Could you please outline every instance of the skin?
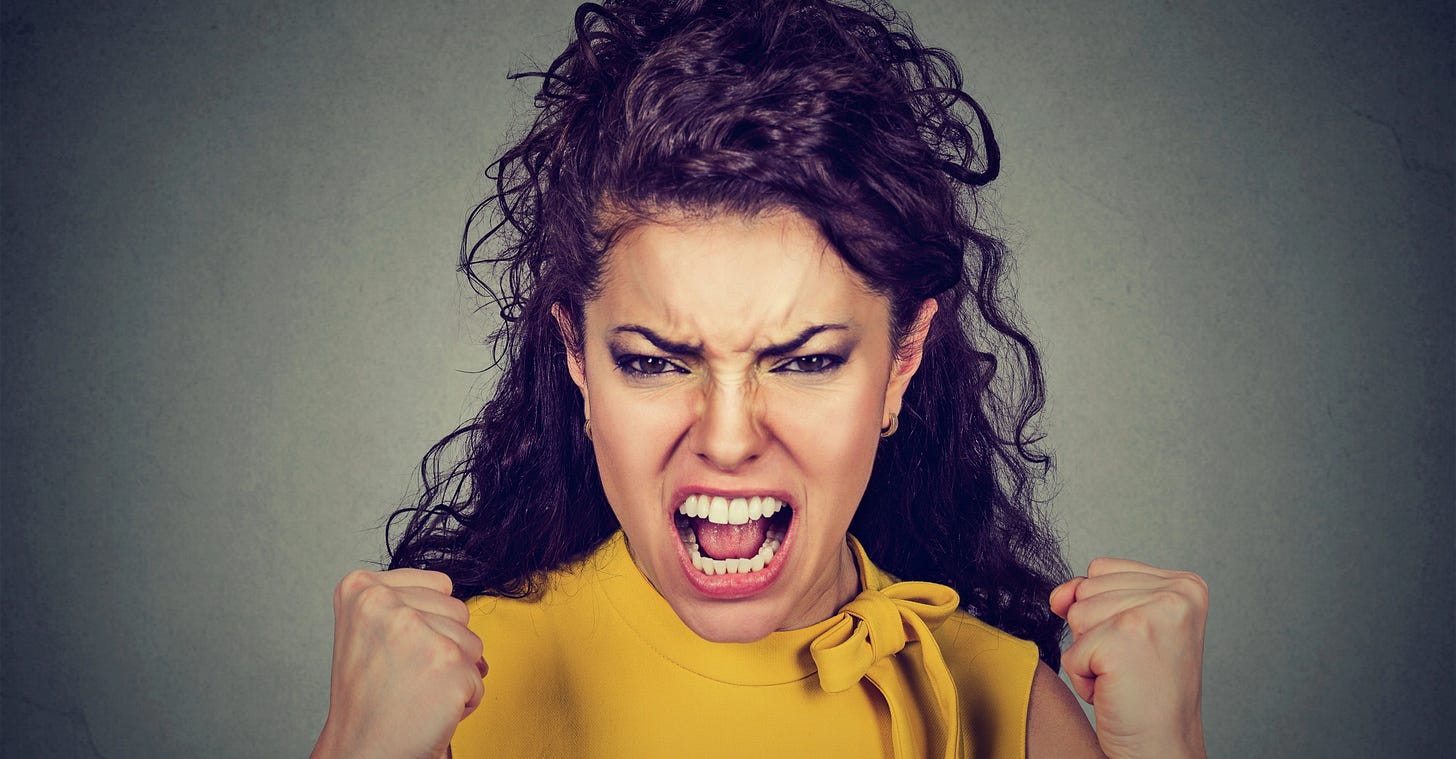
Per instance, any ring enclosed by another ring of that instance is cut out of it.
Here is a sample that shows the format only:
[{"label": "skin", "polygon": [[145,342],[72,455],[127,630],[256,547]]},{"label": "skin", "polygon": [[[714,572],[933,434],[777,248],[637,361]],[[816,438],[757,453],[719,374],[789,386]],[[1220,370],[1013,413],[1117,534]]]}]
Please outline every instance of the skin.
[{"label": "skin", "polygon": [[[891,346],[888,302],[865,288],[809,222],[790,212],[747,218],[721,217],[645,225],[624,237],[610,252],[599,298],[586,305],[581,336],[556,312],[569,352],[569,369],[583,396],[605,492],[626,534],[635,562],[689,627],[709,641],[748,641],[825,620],[854,595],[859,583],[844,536],[868,479],[878,441],[916,371],[935,303],[927,300],[900,351]],[[1093,706],[1100,731],[1093,733],[1071,691],[1043,664],[1034,675],[1028,710],[1027,757],[1204,757],[1199,698],[1207,587],[1198,576],[1116,559],[1097,559],[1086,574],[1056,588],[1048,602],[1077,637],[1062,659],[1077,692]],[[441,573],[403,569],[384,572],[350,572],[335,589],[335,635],[329,716],[312,757],[447,757],[455,726],[482,701],[486,670],[480,639],[468,629],[464,603],[450,597],[450,579]],[[779,492],[795,511],[774,580],[748,592],[706,592],[683,566],[673,516],[683,492]],[[809,334],[790,350],[771,350]]]},{"label": "skin", "polygon": [[328,718],[311,756],[315,759],[343,757],[390,759],[448,757],[450,740],[459,721],[474,711],[483,698],[486,670],[482,641],[467,628],[468,616],[465,604],[451,596],[451,579],[439,572],[410,569],[381,572],[352,571],[337,585],[334,596],[335,633]]},{"label": "skin", "polygon": [[[1096,735],[1102,751],[1109,757],[1206,757],[1201,719],[1201,683],[1203,639],[1208,607],[1208,586],[1202,578],[1191,572],[1162,569],[1126,559],[1100,558],[1091,561],[1086,576],[1075,578],[1055,588],[1048,601],[1053,612],[1066,620],[1076,640],[1061,659],[1076,692],[1094,708],[1098,728]],[[1054,678],[1039,690],[1034,683],[1028,756],[1074,756],[1069,743],[1057,744],[1044,753],[1032,753],[1037,724],[1052,724],[1067,704],[1076,707],[1060,681]],[[1037,694],[1045,695],[1041,722],[1037,722]],[[1049,735],[1049,739],[1075,740],[1068,736]]]},{"label": "skin", "polygon": [[[924,302],[917,325],[898,353],[891,343],[889,301],[868,290],[809,222],[795,213],[779,212],[751,218],[719,217],[640,225],[611,248],[598,297],[584,305],[584,330],[570,359],[571,374],[580,389],[606,496],[623,528],[634,560],[685,623],[704,639],[726,642],[755,641],[774,631],[801,628],[829,617],[858,591],[858,577],[844,537],[870,476],[880,431],[898,411],[916,367],[935,301]],[[673,520],[685,492],[776,493],[794,508],[790,536],[775,559],[782,567],[768,586],[723,594],[703,588],[682,560],[681,541]],[[787,352],[779,349],[807,335],[808,339]]]}]

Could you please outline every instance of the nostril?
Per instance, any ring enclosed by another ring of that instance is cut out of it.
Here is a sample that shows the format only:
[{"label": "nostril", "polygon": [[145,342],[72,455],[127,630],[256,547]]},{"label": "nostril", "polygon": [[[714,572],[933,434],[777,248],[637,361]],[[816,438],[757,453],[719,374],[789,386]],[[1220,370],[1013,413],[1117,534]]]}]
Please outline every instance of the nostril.
[{"label": "nostril", "polygon": [[713,452],[706,451],[697,453],[699,459],[719,470],[726,471],[733,471],[756,461],[760,457],[758,453],[745,453],[739,454],[720,451]]}]

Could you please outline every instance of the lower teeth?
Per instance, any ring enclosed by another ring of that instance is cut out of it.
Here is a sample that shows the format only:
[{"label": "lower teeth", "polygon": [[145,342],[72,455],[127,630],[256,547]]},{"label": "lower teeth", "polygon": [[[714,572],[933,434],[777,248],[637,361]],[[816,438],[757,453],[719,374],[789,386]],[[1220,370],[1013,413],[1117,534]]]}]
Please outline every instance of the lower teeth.
[{"label": "lower teeth", "polygon": [[775,553],[782,545],[783,534],[775,529],[769,529],[766,539],[756,555],[751,558],[716,559],[702,555],[695,535],[690,528],[684,528],[680,533],[694,567],[707,575],[749,573],[758,571],[771,561]]}]

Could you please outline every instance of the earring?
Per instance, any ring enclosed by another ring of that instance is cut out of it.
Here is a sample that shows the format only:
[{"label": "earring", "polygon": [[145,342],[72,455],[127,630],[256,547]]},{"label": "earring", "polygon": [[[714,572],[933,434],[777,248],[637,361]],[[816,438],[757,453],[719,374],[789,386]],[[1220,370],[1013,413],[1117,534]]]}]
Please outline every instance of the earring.
[{"label": "earring", "polygon": [[583,431],[586,437],[589,441],[592,440],[592,436],[590,419],[586,419],[583,425]]},{"label": "earring", "polygon": [[889,422],[887,426],[881,429],[880,434],[880,438],[887,438],[895,434],[898,429],[898,415],[894,413],[891,413]]}]

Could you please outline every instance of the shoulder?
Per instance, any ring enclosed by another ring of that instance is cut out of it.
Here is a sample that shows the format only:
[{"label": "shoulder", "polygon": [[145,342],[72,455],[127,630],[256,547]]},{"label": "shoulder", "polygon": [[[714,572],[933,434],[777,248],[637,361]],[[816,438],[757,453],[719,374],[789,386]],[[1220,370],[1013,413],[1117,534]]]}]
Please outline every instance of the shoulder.
[{"label": "shoulder", "polygon": [[590,664],[590,651],[583,652],[583,643],[601,616],[599,594],[594,591],[595,574],[580,565],[553,571],[541,579],[538,592],[523,598],[481,595],[468,600],[469,629],[481,639],[489,669],[485,679],[485,694],[479,707],[458,725],[451,744],[456,757],[495,756],[558,756],[571,754],[572,726],[564,710],[581,675],[584,657]]},{"label": "shoulder", "polygon": [[979,740],[986,740],[988,730],[994,732],[997,745],[1023,744],[1027,759],[1050,757],[1103,757],[1096,736],[1075,696],[1057,675],[1040,659],[1035,644],[1004,632],[964,612],[957,612],[935,633],[948,666],[956,681],[963,711]]},{"label": "shoulder", "polygon": [[586,555],[537,577],[530,594],[523,597],[480,595],[467,600],[470,629],[478,634],[516,630],[523,626],[543,633],[542,622],[549,619],[559,623],[568,623],[573,616],[596,608],[598,600],[594,592],[604,573],[610,574],[610,566],[619,551],[625,553],[620,533],[616,533]]},{"label": "shoulder", "polygon": [[1024,756],[1029,707],[1039,654],[1035,645],[1004,632],[959,609],[934,632],[946,665],[955,681],[967,735],[974,735],[978,750],[993,756]]},{"label": "shoulder", "polygon": [[1027,758],[1032,759],[1047,757],[1085,757],[1092,759],[1104,757],[1096,736],[1076,698],[1065,684],[1046,664],[1038,662],[1032,685],[1027,722]]},{"label": "shoulder", "polygon": [[1035,644],[1007,633],[977,618],[964,610],[958,610],[950,616],[934,634],[943,647],[963,655],[986,656],[1003,664],[1025,670],[1024,674],[1029,678],[1038,654]]},{"label": "shoulder", "polygon": [[523,597],[488,595],[475,596],[466,602],[470,629],[483,637],[488,634],[514,634],[529,631],[536,635],[552,631],[556,624],[567,622],[578,613],[584,602],[590,603],[593,599],[592,588],[596,580],[595,567],[584,561],[548,573],[541,577],[533,593]]},{"label": "shoulder", "polygon": [[959,679],[966,677],[974,679],[979,689],[996,691],[1006,698],[1015,698],[1025,702],[1028,697],[1038,658],[1038,651],[1034,643],[1016,637],[980,620],[963,610],[957,610],[934,633],[948,665]]}]

